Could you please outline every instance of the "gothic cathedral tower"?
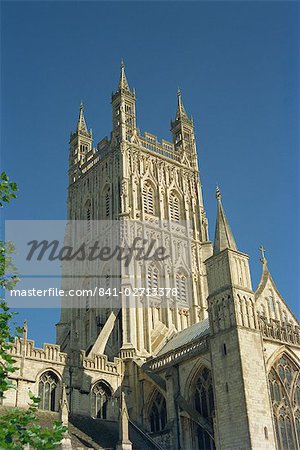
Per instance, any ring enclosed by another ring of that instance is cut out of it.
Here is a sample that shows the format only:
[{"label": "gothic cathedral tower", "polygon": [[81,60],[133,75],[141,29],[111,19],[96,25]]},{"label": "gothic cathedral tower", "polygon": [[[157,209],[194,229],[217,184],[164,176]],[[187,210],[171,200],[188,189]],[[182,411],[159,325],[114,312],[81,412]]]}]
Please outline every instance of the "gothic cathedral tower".
[{"label": "gothic cathedral tower", "polygon": [[[57,326],[57,342],[66,350],[75,347],[88,351],[98,343],[103,351],[110,356],[121,354],[147,356],[157,353],[165,338],[176,331],[180,331],[201,320],[207,316],[207,283],[205,261],[212,253],[202,195],[198,166],[193,121],[186,113],[179,90],[175,120],[171,122],[172,142],[163,140],[159,142],[156,136],[146,132],[142,136],[136,124],[136,99],[134,90],[129,89],[123,62],[117,92],[112,94],[112,130],[109,140],[107,136],[99,142],[96,149],[92,145],[92,133],[87,128],[81,104],[76,133],[71,133],[70,144],[68,206],[68,221],[99,221],[108,220],[122,224],[121,228],[134,224],[146,234],[155,238],[157,246],[164,245],[171,257],[165,265],[153,262],[134,263],[125,271],[120,268],[121,288],[128,287],[128,292],[135,288],[177,288],[177,294],[164,298],[155,295],[127,296],[120,294],[117,304],[105,308],[101,307],[101,299],[86,299],[84,308],[79,298],[73,298],[73,308],[62,307],[61,321]],[[81,288],[95,286],[96,281],[91,275],[97,273],[96,261],[86,266]],[[113,269],[107,265],[102,276],[113,287]],[[65,289],[69,288],[66,280]]]}]

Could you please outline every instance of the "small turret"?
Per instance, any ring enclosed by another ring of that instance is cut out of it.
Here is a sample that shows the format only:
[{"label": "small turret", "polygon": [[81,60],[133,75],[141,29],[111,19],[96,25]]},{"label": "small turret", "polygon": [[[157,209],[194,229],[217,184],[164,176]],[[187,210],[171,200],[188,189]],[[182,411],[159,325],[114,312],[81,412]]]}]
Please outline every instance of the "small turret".
[{"label": "small turret", "polygon": [[182,101],[182,97],[180,88],[178,88],[177,94],[178,102],[176,114],[175,119],[175,121],[179,120],[183,120],[190,121],[191,123],[191,119],[189,119],[187,115]]},{"label": "small turret", "polygon": [[120,70],[120,77],[117,91],[112,94],[113,135],[117,142],[126,141],[130,141],[136,130],[135,94],[135,91],[130,89],[125,72],[125,66],[122,59]]},{"label": "small turret", "polygon": [[80,107],[80,108],[78,120],[76,130],[77,133],[84,134],[88,134],[88,132],[86,122],[84,116],[84,108],[83,103],[81,100]]},{"label": "small turret", "polygon": [[187,114],[183,104],[181,92],[178,87],[177,98],[177,108],[174,122],[171,119],[171,130],[173,138],[173,142],[176,150],[179,152],[185,152],[190,161],[197,166],[197,156],[196,151],[194,131],[193,122],[192,118],[189,118]]},{"label": "small turret", "polygon": [[69,184],[73,183],[77,178],[80,174],[81,166],[85,163],[87,154],[91,151],[92,147],[92,130],[88,131],[84,115],[84,107],[82,101],[80,104],[79,114],[75,132],[70,134],[70,144],[69,167]]},{"label": "small turret", "polygon": [[126,91],[130,92],[130,90],[125,73],[125,65],[122,58],[120,68],[121,68],[120,79],[118,87],[118,92]]}]

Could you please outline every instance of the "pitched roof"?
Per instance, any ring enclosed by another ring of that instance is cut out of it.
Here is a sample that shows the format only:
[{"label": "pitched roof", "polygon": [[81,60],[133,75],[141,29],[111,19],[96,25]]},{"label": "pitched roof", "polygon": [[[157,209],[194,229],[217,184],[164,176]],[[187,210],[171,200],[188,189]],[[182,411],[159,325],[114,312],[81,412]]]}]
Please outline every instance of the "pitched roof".
[{"label": "pitched roof", "polygon": [[207,318],[197,323],[174,335],[170,339],[162,348],[159,352],[157,356],[164,354],[183,346],[193,341],[205,336],[209,334],[209,319]]}]

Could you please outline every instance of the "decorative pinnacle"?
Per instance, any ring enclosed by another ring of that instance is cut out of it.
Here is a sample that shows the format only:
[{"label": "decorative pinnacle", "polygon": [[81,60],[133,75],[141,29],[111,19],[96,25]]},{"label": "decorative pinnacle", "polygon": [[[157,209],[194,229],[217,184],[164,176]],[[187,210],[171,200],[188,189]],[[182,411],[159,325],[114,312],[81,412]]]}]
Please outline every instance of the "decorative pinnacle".
[{"label": "decorative pinnacle", "polygon": [[214,245],[213,254],[215,255],[219,253],[225,249],[229,249],[233,250],[238,251],[237,246],[235,242],[234,237],[231,230],[224,211],[221,200],[221,192],[218,186],[216,187],[217,209],[217,218],[216,223]]},{"label": "decorative pinnacle", "polygon": [[84,105],[82,100],[81,99],[80,106],[80,110],[84,110]]},{"label": "decorative pinnacle", "polygon": [[126,78],[125,71],[125,65],[123,59],[121,61],[120,69],[121,73],[120,74],[120,78],[118,88],[119,91],[124,90],[130,91],[128,83]]},{"label": "decorative pinnacle", "polygon": [[264,245],[260,245],[259,249],[261,254],[261,256],[260,260],[262,264],[266,264],[267,261],[265,257],[265,251],[266,251],[264,247],[262,246]]},{"label": "decorative pinnacle", "polygon": [[27,320],[24,320],[23,327],[23,339],[26,340],[28,336],[28,329]]},{"label": "decorative pinnacle", "polygon": [[177,96],[180,97],[181,97],[181,91],[179,87],[178,86],[177,92]]}]

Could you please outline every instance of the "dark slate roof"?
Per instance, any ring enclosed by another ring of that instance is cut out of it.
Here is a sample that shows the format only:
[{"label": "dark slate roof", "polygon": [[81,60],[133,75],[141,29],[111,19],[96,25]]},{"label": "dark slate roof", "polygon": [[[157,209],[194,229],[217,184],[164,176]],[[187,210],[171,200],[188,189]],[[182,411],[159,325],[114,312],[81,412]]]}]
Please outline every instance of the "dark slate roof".
[{"label": "dark slate roof", "polygon": [[[114,450],[119,439],[119,427],[118,422],[108,420],[94,419],[94,418],[77,414],[72,414],[70,417],[70,422],[76,429],[81,431],[100,446],[94,448],[102,448],[106,450]],[[157,447],[150,441],[147,438],[139,429],[130,422],[129,423],[129,438],[131,441],[133,450],[157,450]]]},{"label": "dark slate roof", "polygon": [[193,341],[206,336],[209,334],[209,322],[208,317],[200,322],[197,323],[176,334],[172,337],[170,339],[162,348],[159,352],[157,356],[164,354],[181,347]]}]

